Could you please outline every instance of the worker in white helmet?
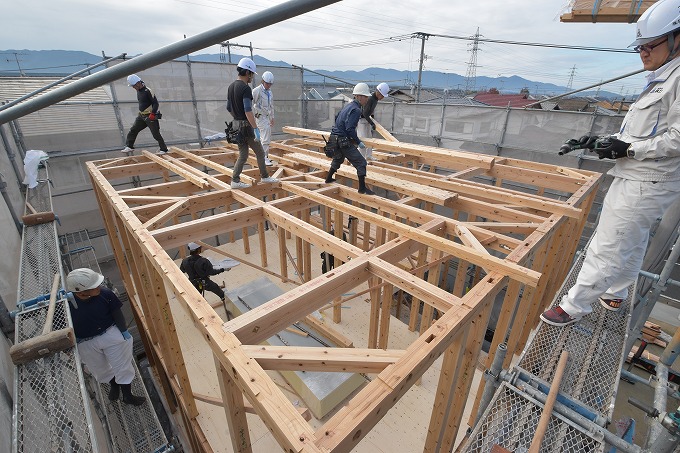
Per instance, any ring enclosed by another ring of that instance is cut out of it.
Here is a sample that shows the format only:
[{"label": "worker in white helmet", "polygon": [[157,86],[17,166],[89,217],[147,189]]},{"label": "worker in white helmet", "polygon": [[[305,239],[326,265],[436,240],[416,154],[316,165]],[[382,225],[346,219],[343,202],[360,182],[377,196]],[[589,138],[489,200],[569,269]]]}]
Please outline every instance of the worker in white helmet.
[{"label": "worker in white helmet", "polygon": [[136,406],[142,405],[145,400],[142,396],[133,396],[131,386],[136,373],[133,364],[133,339],[127,329],[127,325],[121,309],[122,303],[113,291],[101,285],[104,279],[102,275],[88,268],[79,268],[70,272],[66,278],[66,289],[73,294],[69,305],[80,358],[98,382],[111,384],[108,397],[112,401],[117,401],[122,390],[124,403]]},{"label": "worker in white helmet", "polygon": [[[360,138],[372,138],[372,132],[376,127],[372,116],[379,100],[389,97],[389,88],[388,84],[383,82],[378,85],[375,91],[368,99],[366,103],[362,108],[362,115],[357,128],[357,133]],[[360,151],[367,161],[373,160],[372,152],[372,148],[367,146]]]},{"label": "worker in white helmet", "polygon": [[636,281],[643,262],[651,227],[680,196],[680,29],[680,0],[661,0],[648,8],[637,22],[636,39],[631,45],[639,53],[644,68],[649,72],[646,86],[626,115],[619,132],[604,138],[586,136],[574,141],[593,148],[600,158],[615,159],[615,165],[608,173],[614,177],[603,202],[599,223],[575,283],[557,305],[541,315],[542,321],[555,326],[564,326],[575,322],[592,311],[592,304],[598,301],[607,310],[618,311],[628,296],[628,287]]},{"label": "worker in white helmet", "polygon": [[121,152],[129,155],[134,152],[134,145],[139,132],[148,127],[153,137],[159,143],[159,150],[157,154],[166,154],[168,150],[160,131],[160,125],[159,120],[162,116],[159,110],[159,103],[155,95],[145,84],[138,75],[133,74],[127,77],[128,85],[132,87],[137,91],[138,109],[138,114],[126,137],[126,146]]},{"label": "worker in white helmet", "polygon": [[325,148],[326,155],[333,158],[325,183],[335,182],[334,175],[346,158],[356,169],[359,185],[358,192],[361,194],[376,195],[365,183],[367,162],[360,151],[364,149],[365,145],[357,135],[357,126],[361,116],[361,109],[367,102],[371,94],[366,83],[358,83],[353,89],[354,100],[346,105],[337,115],[327,144]]},{"label": "worker in white helmet", "polygon": [[242,58],[237,65],[238,78],[228,86],[227,110],[234,116],[235,129],[239,131],[239,156],[234,166],[231,185],[231,189],[241,189],[250,187],[250,184],[240,181],[240,176],[248,157],[249,147],[253,149],[256,156],[262,183],[277,183],[278,179],[269,176],[266,167],[264,151],[260,142],[261,136],[252,108],[253,100],[252,90],[248,84],[252,82],[253,78],[257,73],[255,64],[250,58]]},{"label": "worker in white helmet", "polygon": [[262,74],[261,83],[253,91],[253,101],[252,110],[255,117],[257,126],[260,131],[260,140],[265,156],[265,164],[272,167],[273,163],[269,158],[269,149],[271,141],[271,132],[274,125],[274,117],[273,98],[271,88],[274,82],[274,77],[271,72],[267,71]]}]

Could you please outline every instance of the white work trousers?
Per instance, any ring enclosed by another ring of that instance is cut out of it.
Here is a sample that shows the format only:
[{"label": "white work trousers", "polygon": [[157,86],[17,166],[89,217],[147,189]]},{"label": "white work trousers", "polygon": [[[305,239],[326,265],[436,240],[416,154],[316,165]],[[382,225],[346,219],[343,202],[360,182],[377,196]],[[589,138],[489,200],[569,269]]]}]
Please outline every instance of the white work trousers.
[{"label": "white work trousers", "polygon": [[133,381],[135,374],[132,362],[133,358],[133,342],[132,338],[125,340],[115,323],[103,334],[86,341],[77,344],[78,351],[82,361],[99,383],[108,383],[114,376],[117,384],[129,384]]},{"label": "white work trousers", "polygon": [[589,314],[598,297],[626,299],[628,287],[635,282],[641,268],[648,242],[650,229],[680,194],[680,183],[676,181],[654,183],[630,180],[615,177],[605,197],[596,233],[587,250],[583,265],[574,285],[563,298],[560,304],[561,308],[572,317],[579,317]]},{"label": "white work trousers", "polygon": [[271,118],[267,115],[262,115],[256,119],[256,124],[260,132],[260,141],[265,154],[265,157],[268,158],[268,151],[270,146],[271,140]]},{"label": "white work trousers", "polygon": [[[361,118],[358,123],[356,131],[359,138],[372,138],[372,128],[369,122],[365,119]],[[357,148],[364,158],[368,160],[372,159],[372,148],[367,146],[365,149]]]}]

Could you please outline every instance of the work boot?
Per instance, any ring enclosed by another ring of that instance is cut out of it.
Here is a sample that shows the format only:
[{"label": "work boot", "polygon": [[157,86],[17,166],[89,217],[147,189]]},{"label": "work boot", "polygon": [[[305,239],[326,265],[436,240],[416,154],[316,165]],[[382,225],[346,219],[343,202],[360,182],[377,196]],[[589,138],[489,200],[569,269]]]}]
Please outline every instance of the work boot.
[{"label": "work boot", "polygon": [[110,385],[110,390],[108,396],[108,397],[110,401],[114,401],[118,400],[120,392],[120,385],[115,381],[115,377],[109,381]]},{"label": "work boot", "polygon": [[136,396],[132,394],[131,388],[131,384],[120,384],[121,389],[123,394],[123,402],[130,405],[139,406],[145,402],[145,398],[141,396]]},{"label": "work boot", "polygon": [[325,183],[333,183],[337,181],[333,178],[334,173],[335,175],[336,170],[332,169],[330,169],[327,176],[325,180]]},{"label": "work boot", "polygon": [[358,193],[368,195],[375,195],[375,194],[371,189],[366,186],[365,181],[365,176],[359,176],[359,186]]}]

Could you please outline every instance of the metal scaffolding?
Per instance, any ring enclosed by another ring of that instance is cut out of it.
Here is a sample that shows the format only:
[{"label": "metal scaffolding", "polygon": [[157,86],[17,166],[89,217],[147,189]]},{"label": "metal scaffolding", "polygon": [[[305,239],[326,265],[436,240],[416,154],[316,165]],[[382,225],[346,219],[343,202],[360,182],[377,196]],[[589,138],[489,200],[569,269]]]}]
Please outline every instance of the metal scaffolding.
[{"label": "metal scaffolding", "polygon": [[[540,447],[541,452],[603,452],[612,447],[627,453],[653,451],[657,453],[675,451],[664,449],[672,442],[658,444],[650,450],[632,444],[605,429],[612,417],[623,363],[627,354],[632,314],[631,306],[636,294],[635,287],[630,286],[627,299],[618,312],[607,311],[600,303],[593,304],[593,312],[572,325],[557,327],[541,322],[522,353],[517,364],[508,371],[500,370],[501,365],[485,373],[488,388],[498,387],[492,398],[481,403],[481,414],[462,451],[469,453],[495,451],[530,451],[539,420],[544,410],[562,351],[567,351],[570,362],[559,384],[559,393]],[[575,262],[552,304],[556,305],[574,284],[585,258],[583,252]],[[498,361],[502,364],[503,356],[500,350]]]},{"label": "metal scaffolding", "polygon": [[[72,452],[86,453],[99,451],[97,444],[86,386],[77,347],[71,347],[57,353],[16,366],[15,375],[13,451],[17,453]],[[22,248],[18,288],[19,309],[15,316],[15,344],[41,335],[47,319],[49,294],[54,274],[60,274],[62,283],[64,274],[55,221],[31,226],[23,225]],[[110,451],[139,453],[171,451],[142,381],[137,366],[133,386],[135,394],[145,394],[146,402],[140,407],[124,405],[120,401],[110,402],[107,397],[109,383],[96,385],[97,406],[104,409],[100,417],[109,438]],[[39,185],[27,190],[26,201],[28,206],[39,212],[52,212],[50,183],[46,166],[39,168]],[[95,270],[100,271],[91,245],[71,249],[70,244],[90,243],[86,232],[78,237],[65,237],[62,246],[67,253],[68,263],[82,265],[84,260]],[[66,293],[60,290],[52,323],[53,330],[73,327]]]}]

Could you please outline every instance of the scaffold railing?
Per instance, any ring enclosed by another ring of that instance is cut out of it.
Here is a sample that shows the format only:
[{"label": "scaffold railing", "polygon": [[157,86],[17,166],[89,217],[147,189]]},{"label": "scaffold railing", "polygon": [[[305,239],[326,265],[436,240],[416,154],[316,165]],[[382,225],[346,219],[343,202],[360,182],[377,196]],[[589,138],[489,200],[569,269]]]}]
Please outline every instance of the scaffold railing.
[{"label": "scaffold railing", "polygon": [[[99,451],[82,367],[76,345],[45,357],[16,366],[13,420],[13,453],[87,453]],[[22,248],[17,296],[19,309],[15,315],[15,345],[42,334],[48,315],[48,301],[54,275],[59,274],[64,282],[64,271],[55,221],[33,225],[23,225]],[[160,452],[171,451],[143,383],[138,369],[135,364],[136,376],[133,382],[134,394],[145,395],[146,402],[138,408],[107,400],[108,384],[97,384],[96,389],[97,404],[104,409],[101,421],[108,436],[109,451],[124,453]],[[40,166],[37,187],[27,190],[26,206],[37,212],[53,212],[47,166]],[[72,326],[68,298],[62,289],[56,302],[52,327],[54,331]],[[69,262],[100,270],[91,243],[80,250],[69,249]],[[86,233],[79,232],[73,242],[90,243]]]}]

